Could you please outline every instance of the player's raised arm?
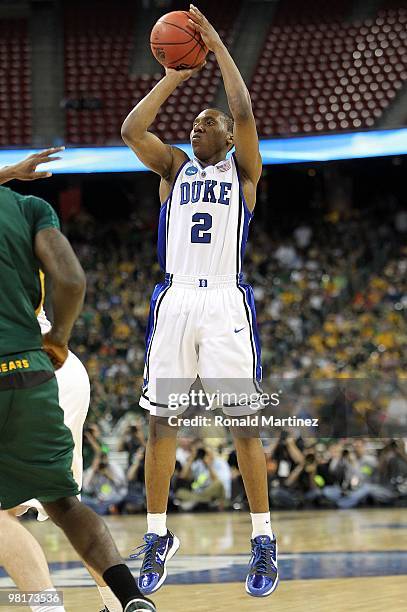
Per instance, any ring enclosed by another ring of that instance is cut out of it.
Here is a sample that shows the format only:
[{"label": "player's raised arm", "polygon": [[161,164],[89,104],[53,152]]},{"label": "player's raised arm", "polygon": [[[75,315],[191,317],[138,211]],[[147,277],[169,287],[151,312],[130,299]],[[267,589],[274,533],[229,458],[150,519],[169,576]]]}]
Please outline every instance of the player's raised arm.
[{"label": "player's raised arm", "polygon": [[260,177],[262,164],[259,151],[257,131],[249,93],[237,66],[216,31],[206,18],[192,3],[190,7],[191,23],[199,32],[205,44],[215,55],[221,71],[226,92],[230,111],[234,120],[234,143],[236,151],[236,157],[241,170],[247,179],[252,182],[255,188]]},{"label": "player's raised arm", "polygon": [[36,256],[41,263],[42,268],[52,281],[52,302],[54,319],[51,332],[44,336],[44,348],[49,354],[55,366],[60,367],[64,362],[67,356],[67,347],[73,326],[82,309],[86,285],[85,274],[69,242],[57,228],[49,227],[38,232],[35,237],[34,248]]},{"label": "player's raised arm", "polygon": [[37,171],[37,166],[41,164],[47,163],[61,159],[61,157],[55,157],[55,154],[65,149],[65,147],[53,147],[31,155],[20,162],[0,169],[0,185],[14,179],[26,181],[39,179],[42,178],[47,178],[52,176],[52,172]]},{"label": "player's raised arm", "polygon": [[121,134],[124,141],[135,153],[142,163],[165,179],[170,180],[176,173],[178,169],[185,160],[187,156],[182,150],[163,143],[158,137],[147,130],[154,121],[160,108],[181,82],[187,79],[200,69],[199,67],[194,69],[180,70],[166,69],[166,74],[156,85],[136,106],[129,114],[122,125]]}]

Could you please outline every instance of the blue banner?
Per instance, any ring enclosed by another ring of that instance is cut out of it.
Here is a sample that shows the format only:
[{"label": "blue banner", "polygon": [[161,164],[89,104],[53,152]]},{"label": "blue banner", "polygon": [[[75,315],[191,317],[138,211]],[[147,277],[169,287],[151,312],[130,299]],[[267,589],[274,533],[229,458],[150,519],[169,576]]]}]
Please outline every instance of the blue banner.
[{"label": "blue banner", "polygon": [[[298,163],[322,162],[326,161],[398,155],[403,155],[407,153],[407,128],[402,129],[374,131],[288,138],[274,138],[260,141],[260,150],[264,165]],[[63,159],[54,163],[42,166],[44,170],[50,169],[54,174],[83,173],[135,172],[148,170],[127,147],[69,147],[62,153]],[[39,150],[27,149],[0,149],[0,167],[12,164],[22,159],[29,154]],[[189,144],[176,145],[191,155],[191,148]]]}]

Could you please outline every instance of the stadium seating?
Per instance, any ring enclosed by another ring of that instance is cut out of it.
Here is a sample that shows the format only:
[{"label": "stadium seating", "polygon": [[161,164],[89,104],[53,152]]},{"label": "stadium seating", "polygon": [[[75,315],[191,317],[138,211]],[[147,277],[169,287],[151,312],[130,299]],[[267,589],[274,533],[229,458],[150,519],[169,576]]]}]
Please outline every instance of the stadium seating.
[{"label": "stadium seating", "polygon": [[[254,72],[250,87],[259,133],[263,136],[317,133],[375,127],[407,81],[407,11],[400,0],[384,0],[373,18],[362,21],[349,21],[352,0],[314,0],[311,4],[299,0],[283,0],[278,6]],[[68,144],[120,144],[120,126],[127,113],[163,75],[159,65],[155,74],[132,74],[135,19],[134,1],[126,0],[116,4],[111,0],[91,0],[85,3],[73,1],[64,4],[66,140]],[[27,19],[2,19],[0,23],[0,146],[18,146],[32,143],[32,112],[29,38]],[[220,82],[220,72],[211,53],[206,65],[199,74],[177,88],[164,106],[153,127],[154,131],[167,140],[180,141],[188,139],[191,122],[202,107],[213,104]],[[214,0],[207,0],[204,9],[230,47],[234,38],[234,23],[239,11],[240,0],[236,2],[233,13]]]},{"label": "stadium seating", "polygon": [[0,24],[0,146],[11,146],[29,144],[32,138],[31,123],[31,89],[30,66],[30,48],[27,30],[27,21],[23,19],[1,19]]},{"label": "stadium seating", "polygon": [[[65,59],[66,137],[69,144],[115,144],[120,142],[120,126],[130,109],[150,90],[163,74],[158,65],[156,74],[131,75],[130,70],[131,59],[134,42],[134,22],[129,18],[131,7],[126,1],[115,5],[114,11],[109,10],[111,0],[104,0],[97,3],[97,11],[93,2],[86,3],[79,13],[75,4],[68,3],[65,10]],[[185,140],[188,136],[192,120],[202,107],[211,103],[217,90],[220,72],[212,56],[200,74],[178,88],[167,102],[154,125],[154,131],[169,140]],[[227,42],[231,42],[233,20],[236,15],[224,10],[220,4],[212,0],[205,7],[219,25],[219,29]],[[146,53],[150,53],[150,49],[146,48]]]},{"label": "stadium seating", "polygon": [[[118,138],[120,131],[119,117],[128,109],[127,88],[129,81],[129,67],[130,55],[133,44],[132,33],[132,25],[127,16],[127,7],[118,3],[113,11],[108,11],[111,2],[102,1],[97,6],[92,2],[88,3],[78,11],[77,5],[68,3],[65,10],[65,96],[69,106],[66,113],[66,134],[67,142],[75,144],[104,144],[110,140]],[[96,101],[95,108],[91,108],[91,100]]]},{"label": "stadium seating", "polygon": [[279,5],[252,80],[251,91],[259,132],[265,136],[334,131],[369,128],[375,125],[407,80],[407,8],[393,8],[387,3],[373,19],[349,22],[345,20],[350,4],[348,0],[338,0],[327,3],[321,0],[306,4],[300,0],[286,0]]},{"label": "stadium seating", "polygon": [[[255,222],[245,260],[245,279],[254,286],[258,326],[261,338],[264,381],[274,378],[307,379],[336,378],[345,373],[351,378],[381,377],[381,372],[402,377],[406,351],[407,321],[403,314],[407,257],[404,233],[393,224],[390,211],[384,223],[381,211],[371,207],[362,214],[356,213],[350,218],[336,213],[323,216],[320,208],[308,213],[306,226],[292,209],[287,217],[291,230],[286,234],[281,223]],[[74,328],[71,346],[87,367],[92,383],[92,413],[101,416],[110,414],[109,423],[114,422],[130,410],[137,411],[138,391],[141,387],[144,358],[144,334],[149,312],[149,292],[162,278],[155,252],[156,230],[150,214],[144,222],[139,212],[125,220],[100,221],[85,213],[70,220],[65,229],[87,274],[87,298],[85,307]],[[379,250],[380,257],[371,256]]]}]

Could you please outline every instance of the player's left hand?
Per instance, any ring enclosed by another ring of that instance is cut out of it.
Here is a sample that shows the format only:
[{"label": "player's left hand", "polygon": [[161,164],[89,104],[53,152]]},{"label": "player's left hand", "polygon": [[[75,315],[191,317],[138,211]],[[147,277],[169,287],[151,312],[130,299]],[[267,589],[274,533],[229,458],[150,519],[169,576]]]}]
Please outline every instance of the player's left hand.
[{"label": "player's left hand", "polygon": [[8,167],[8,169],[14,178],[23,181],[27,181],[45,178],[52,176],[52,172],[45,172],[37,171],[37,166],[41,164],[47,163],[61,159],[61,157],[55,156],[55,154],[65,149],[65,147],[53,147],[31,155],[24,160]]},{"label": "player's left hand", "polygon": [[193,76],[202,69],[206,62],[204,62],[194,68],[188,69],[182,69],[178,70],[170,68],[165,68],[166,75],[171,78],[175,78],[178,84],[187,80]]},{"label": "player's left hand", "polygon": [[52,331],[48,333],[43,335],[43,349],[48,355],[53,365],[55,370],[57,370],[62,367],[66,360],[68,356],[68,346],[55,343],[52,337]]},{"label": "player's left hand", "polygon": [[190,18],[190,22],[191,26],[195,28],[200,34],[204,43],[208,49],[214,52],[216,51],[216,48],[222,44],[221,38],[215,29],[210,23],[206,17],[191,3],[189,12]]}]

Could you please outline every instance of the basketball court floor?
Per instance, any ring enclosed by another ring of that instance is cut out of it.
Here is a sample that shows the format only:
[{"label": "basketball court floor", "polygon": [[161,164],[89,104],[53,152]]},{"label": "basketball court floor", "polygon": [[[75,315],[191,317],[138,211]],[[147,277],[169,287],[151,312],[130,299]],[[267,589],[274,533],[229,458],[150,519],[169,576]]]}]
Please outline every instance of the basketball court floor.
[{"label": "basketball court floor", "polygon": [[[407,509],[369,509],[365,510],[331,511],[273,512],[272,523],[279,539],[281,583],[276,592],[266,599],[251,598],[243,591],[249,553],[250,526],[247,513],[178,514],[169,516],[169,527],[175,531],[181,540],[181,548],[170,564],[169,577],[166,584],[154,598],[159,612],[222,612],[226,610],[236,612],[380,612],[405,612],[407,608]],[[41,524],[34,521],[24,522],[42,544],[46,552],[55,585],[63,590],[66,612],[98,612],[101,608],[98,592],[63,534],[49,521]],[[144,516],[107,517],[107,522],[124,558],[140,543],[145,526]],[[12,583],[0,567],[0,588],[12,587]],[[129,562],[136,574],[139,562]],[[12,607],[14,611],[24,612],[28,608]]]}]

